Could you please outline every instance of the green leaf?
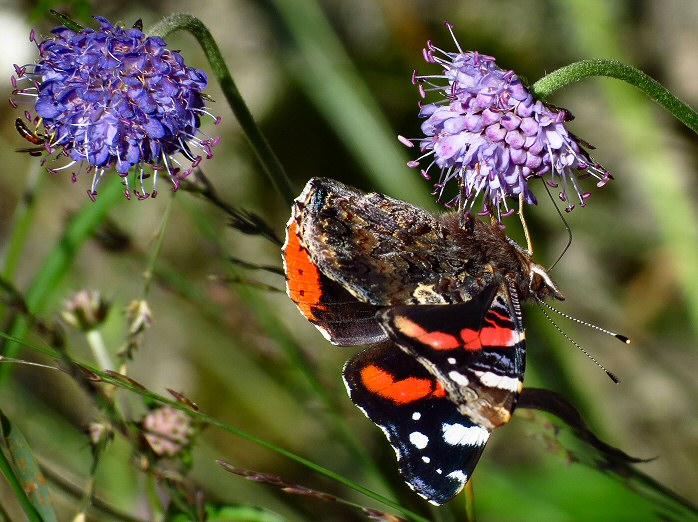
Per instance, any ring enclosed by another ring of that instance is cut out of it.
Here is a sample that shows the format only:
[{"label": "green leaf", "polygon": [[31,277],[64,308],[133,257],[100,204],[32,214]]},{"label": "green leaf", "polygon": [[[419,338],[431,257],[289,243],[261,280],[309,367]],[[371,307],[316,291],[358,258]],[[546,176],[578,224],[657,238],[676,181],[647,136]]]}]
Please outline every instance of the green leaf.
[{"label": "green leaf", "polygon": [[[57,522],[56,514],[51,503],[49,490],[46,485],[46,481],[35,459],[27,441],[20,431],[4,414],[0,411],[0,425],[7,455],[11,461],[7,462],[3,453],[3,465],[3,472],[11,485],[20,485],[19,490],[15,487],[15,492],[27,515],[32,520],[40,520],[46,522]],[[22,496],[29,501],[29,506],[23,501]]]},{"label": "green leaf", "polygon": [[61,23],[65,26],[72,30],[76,32],[81,32],[84,28],[80,24],[73,20],[68,16],[57,11],[51,9],[51,14]]}]

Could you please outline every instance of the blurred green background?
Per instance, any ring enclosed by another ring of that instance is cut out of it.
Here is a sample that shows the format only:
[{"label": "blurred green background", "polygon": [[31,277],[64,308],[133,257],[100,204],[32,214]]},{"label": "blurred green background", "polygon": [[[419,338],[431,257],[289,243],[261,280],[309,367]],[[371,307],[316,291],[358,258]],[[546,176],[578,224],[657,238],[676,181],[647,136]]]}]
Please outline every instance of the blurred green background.
[{"label": "blurred green background", "polygon": [[[454,48],[442,21],[453,22],[461,47],[496,56],[498,65],[513,69],[531,83],[558,67],[587,58],[616,58],[646,71],[695,108],[698,104],[698,3],[693,0],[520,0],[411,0],[123,1],[119,3],[51,5],[94,27],[85,14],[94,13],[129,26],[140,17],[146,29],[167,14],[184,10],[201,19],[214,35],[246,101],[299,192],[310,176],[330,176],[367,190],[376,190],[431,208],[430,185],[404,165],[411,158],[394,136],[418,136],[417,91],[409,81],[413,69],[430,72],[420,53],[428,38],[447,51]],[[577,406],[598,436],[634,456],[655,459],[639,466],[642,471],[694,503],[698,503],[698,246],[696,230],[696,136],[629,86],[611,79],[589,79],[554,94],[549,101],[569,109],[576,117],[569,129],[598,148],[592,154],[616,179],[600,190],[588,179],[582,186],[594,193],[587,206],[566,215],[574,243],[552,273],[568,298],[559,308],[568,313],[630,336],[629,348],[591,329],[560,319],[562,329],[622,378],[617,386],[562,337],[534,306],[525,308],[529,354],[527,384],[559,390]],[[355,350],[331,347],[284,296],[282,276],[230,266],[227,256],[280,267],[280,250],[269,242],[231,230],[223,213],[190,194],[178,192],[155,269],[159,274],[147,297],[155,321],[129,368],[129,375],[159,394],[172,387],[196,401],[203,411],[389,495],[353,458],[333,428],[326,410],[287,351],[288,341],[296,344],[352,434],[373,455],[409,507],[435,520],[460,520],[462,506],[431,509],[400,483],[391,449],[381,434],[349,401],[341,381],[341,365]],[[653,520],[654,506],[606,475],[558,456],[543,434],[545,423],[526,410],[493,435],[474,476],[476,513],[479,521]],[[87,396],[63,374],[16,365],[0,390],[0,408],[22,429],[45,469],[80,486],[89,474],[90,450],[82,431],[97,411]],[[340,505],[292,496],[226,473],[213,461],[218,458],[377,507],[366,498],[269,451],[210,427],[197,442],[191,478],[212,502],[258,504],[290,520],[363,520],[365,516]],[[11,282],[25,292],[62,231],[69,215],[91,204],[85,193],[90,180],[44,173],[34,158],[13,151],[26,145],[13,128],[18,113],[5,103],[0,111],[0,145],[3,167],[0,181],[0,256],[16,226],[26,187],[37,184],[27,239]],[[143,291],[143,274],[171,194],[162,183],[157,200],[119,202],[108,215],[132,240],[129,250],[114,253],[92,240],[81,249],[66,276],[34,311],[48,321],[56,318],[64,300],[77,288],[99,289],[114,302],[103,333],[112,354],[124,343],[126,324],[121,311]],[[224,118],[219,128],[203,122],[223,139],[203,168],[224,200],[262,215],[281,236],[290,210],[271,188],[215,82],[211,81],[212,110]],[[99,467],[95,491],[110,504],[141,519],[149,519],[146,479],[132,467],[129,447],[117,438]],[[33,62],[37,52],[27,37],[32,26],[45,35],[56,23],[34,3],[7,0],[0,5],[2,70],[9,79],[13,64]],[[549,266],[564,248],[568,233],[538,185],[539,206],[528,211],[537,262]],[[181,32],[166,39],[191,64],[209,71],[196,40]],[[79,501],[49,480],[61,521],[70,519]],[[83,336],[68,330],[68,351],[78,360],[92,361]],[[24,516],[0,480],[0,503],[15,521]],[[267,291],[227,282],[233,272],[280,290]],[[123,408],[135,417],[144,409],[138,398],[122,392]],[[520,239],[518,223],[512,218],[506,231]],[[94,511],[94,520],[111,519]],[[2,94],[10,98],[9,80]]]}]

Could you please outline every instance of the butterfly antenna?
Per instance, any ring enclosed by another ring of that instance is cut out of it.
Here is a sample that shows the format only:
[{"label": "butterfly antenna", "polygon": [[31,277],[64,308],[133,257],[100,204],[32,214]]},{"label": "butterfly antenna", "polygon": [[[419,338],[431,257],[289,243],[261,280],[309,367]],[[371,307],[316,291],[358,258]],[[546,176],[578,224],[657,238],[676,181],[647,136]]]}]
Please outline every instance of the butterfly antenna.
[{"label": "butterfly antenna", "polygon": [[[550,309],[570,319],[575,321],[608,333],[615,336],[618,335],[608,331],[589,323],[587,323],[567,315],[560,312],[538,298],[536,301],[540,310],[553,326],[572,344],[583,353],[601,369],[605,372],[610,379],[616,384],[620,384],[620,379],[612,372],[607,369],[593,356],[565,332],[558,325],[541,305],[544,305]],[[625,336],[620,336],[617,338],[621,338]]]},{"label": "butterfly antenna", "polygon": [[566,245],[556,260],[548,269],[548,272],[552,270],[562,258],[570,247],[572,242],[572,238],[573,238],[570,226],[562,213],[559,208],[555,200],[550,191],[548,184],[543,180],[543,184],[550,199],[555,209],[563,223],[567,232],[568,236],[567,244]]},{"label": "butterfly antenna", "polygon": [[541,300],[538,302],[550,310],[565,318],[569,320],[577,323],[591,328],[616,338],[625,344],[630,344],[630,339],[626,336],[611,331],[589,322],[581,320],[563,312],[555,308],[549,304]]}]

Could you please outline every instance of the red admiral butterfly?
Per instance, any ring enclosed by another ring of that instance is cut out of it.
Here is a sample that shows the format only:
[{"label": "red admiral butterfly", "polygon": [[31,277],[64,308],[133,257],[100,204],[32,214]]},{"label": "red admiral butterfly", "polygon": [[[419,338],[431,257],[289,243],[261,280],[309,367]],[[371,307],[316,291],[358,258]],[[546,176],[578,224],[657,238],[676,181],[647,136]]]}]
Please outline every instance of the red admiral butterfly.
[{"label": "red admiral butterfly", "polygon": [[313,178],[294,203],[283,250],[288,294],[303,314],[331,343],[342,346],[371,345],[346,363],[342,374],[352,400],[385,434],[396,452],[400,471],[410,487],[432,504],[442,504],[457,494],[469,479],[492,430],[508,422],[522,388],[525,363],[525,345],[520,300],[564,297],[544,269],[532,261],[529,253],[505,235],[498,225],[453,212],[438,217],[405,202],[375,193],[367,194],[330,179]]}]

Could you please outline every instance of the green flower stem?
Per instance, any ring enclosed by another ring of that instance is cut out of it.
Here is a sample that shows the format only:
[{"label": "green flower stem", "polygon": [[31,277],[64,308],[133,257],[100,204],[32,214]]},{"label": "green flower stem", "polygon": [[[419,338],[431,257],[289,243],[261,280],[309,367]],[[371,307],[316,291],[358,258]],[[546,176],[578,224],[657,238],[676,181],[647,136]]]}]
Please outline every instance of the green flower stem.
[{"label": "green flower stem", "polygon": [[148,293],[154,276],[155,268],[163,246],[165,235],[172,211],[175,194],[174,192],[169,200],[162,218],[156,241],[148,260],[148,262],[144,277],[144,280],[141,297],[145,299]]},{"label": "green flower stem", "polygon": [[[72,218],[63,234],[45,258],[34,279],[27,290],[25,299],[31,313],[37,314],[51,301],[51,297],[59,287],[59,283],[63,279],[79,249],[106,215],[108,210],[118,201],[123,199],[122,187],[120,183],[105,183],[98,197],[95,202],[85,206]],[[28,323],[25,317],[18,316],[13,321],[9,329],[10,335],[14,338],[23,339],[28,331]],[[0,352],[7,357],[16,357],[21,344],[14,342],[4,342]],[[10,369],[10,365],[0,365],[0,387],[8,376]]]},{"label": "green flower stem", "polygon": [[96,329],[92,329],[85,333],[88,344],[89,345],[95,360],[100,369],[105,369],[114,370],[115,368],[113,363],[109,355],[101,333]]},{"label": "green flower stem", "polygon": [[475,499],[473,481],[472,479],[466,483],[463,496],[465,504],[465,512],[466,518],[465,522],[476,522],[475,509],[474,505],[475,503]]},{"label": "green flower stem", "polygon": [[543,99],[547,98],[553,92],[569,84],[585,78],[596,76],[604,76],[618,79],[633,85],[672,114],[693,131],[698,134],[698,113],[655,80],[643,72],[629,65],[613,60],[594,59],[577,62],[558,69],[545,76],[533,84],[531,90],[536,97]]},{"label": "green flower stem", "polygon": [[276,189],[289,207],[296,195],[280,162],[256,123],[250,111],[240,93],[223,58],[219,48],[209,31],[199,19],[187,14],[174,14],[163,19],[149,30],[149,34],[158,35],[164,37],[178,30],[187,30],[196,38],[204,51],[211,66],[212,71],[219,82],[224,94],[265,172]]}]

